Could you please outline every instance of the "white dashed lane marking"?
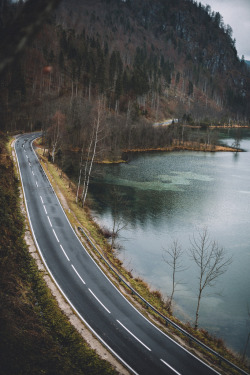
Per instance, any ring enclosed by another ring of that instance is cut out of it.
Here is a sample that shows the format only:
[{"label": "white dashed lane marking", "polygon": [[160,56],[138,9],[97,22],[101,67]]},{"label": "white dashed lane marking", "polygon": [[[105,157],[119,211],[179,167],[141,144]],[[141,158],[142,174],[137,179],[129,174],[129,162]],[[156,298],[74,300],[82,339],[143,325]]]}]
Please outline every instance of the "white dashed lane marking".
[{"label": "white dashed lane marking", "polygon": [[68,256],[63,248],[61,244],[60,243],[60,247],[68,261],[70,261],[69,257]]},{"label": "white dashed lane marking", "polygon": [[118,320],[116,320],[128,333],[132,336],[142,345],[149,351],[150,351],[152,350],[148,347],[137,337],[129,330]]},{"label": "white dashed lane marking", "polygon": [[49,216],[47,216],[50,226],[52,227],[52,226]]},{"label": "white dashed lane marking", "polygon": [[87,284],[85,282],[76,270],[74,266],[72,265],[71,265],[74,271],[82,282],[83,284]]},{"label": "white dashed lane marking", "polygon": [[176,374],[178,375],[182,375],[178,372],[166,362],[165,361],[161,359],[162,362]]},{"label": "white dashed lane marking", "polygon": [[59,243],[59,240],[54,229],[52,229],[58,243]]},{"label": "white dashed lane marking", "polygon": [[89,291],[99,303],[108,313],[111,313],[106,307],[97,297],[92,291],[92,290],[88,288]]}]

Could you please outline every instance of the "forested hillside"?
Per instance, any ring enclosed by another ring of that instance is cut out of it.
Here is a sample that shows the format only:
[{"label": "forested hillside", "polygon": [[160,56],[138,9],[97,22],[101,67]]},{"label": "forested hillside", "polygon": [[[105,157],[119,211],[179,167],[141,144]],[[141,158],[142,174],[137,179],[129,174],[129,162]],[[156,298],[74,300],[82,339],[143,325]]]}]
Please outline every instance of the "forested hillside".
[{"label": "forested hillside", "polygon": [[[197,139],[197,135],[181,125],[207,126],[211,124],[249,122],[250,74],[244,59],[238,58],[230,26],[224,24],[221,14],[212,12],[209,6],[204,7],[192,0],[84,0],[63,1],[29,45],[21,59],[17,59],[1,78],[0,109],[1,113],[0,128],[4,131],[30,131],[43,128],[52,158],[58,157],[58,161],[64,162],[65,150],[86,150],[92,139],[97,138],[99,158],[117,159],[125,149],[165,147],[175,142]],[[1,11],[1,35],[3,39],[6,24],[13,22],[22,8],[22,3],[12,4],[7,1]],[[153,123],[172,118],[179,119],[178,124],[165,127],[153,127]],[[100,127],[95,134],[95,124],[99,121]],[[205,137],[198,136],[198,141]]]},{"label": "forested hillside", "polygon": [[[94,75],[92,84],[96,84],[94,76],[98,82],[100,73],[102,78],[98,85],[99,89],[110,89],[113,96],[113,101],[120,98],[122,94],[142,97],[140,105],[145,105],[154,117],[159,97],[167,107],[167,115],[172,111],[179,117],[186,112],[192,112],[196,118],[215,115],[214,112],[235,115],[237,111],[242,115],[246,115],[247,95],[247,85],[249,78],[246,73],[244,61],[239,60],[232,35],[232,28],[228,25],[224,25],[222,15],[212,12],[210,6],[197,5],[195,1],[177,0],[159,0],[155,1],[143,0],[129,1],[114,0],[84,1],[84,3],[75,0],[69,4],[64,0],[57,15],[57,20],[63,27],[70,28],[92,40],[92,48],[96,44],[98,59],[89,71],[87,62],[92,60],[85,60],[86,66],[80,64],[80,55],[78,60],[79,72],[83,71]],[[104,61],[104,65],[102,73],[99,68],[99,64],[103,65]],[[225,109],[230,109],[228,113]],[[99,49],[101,45],[101,54]]]}]

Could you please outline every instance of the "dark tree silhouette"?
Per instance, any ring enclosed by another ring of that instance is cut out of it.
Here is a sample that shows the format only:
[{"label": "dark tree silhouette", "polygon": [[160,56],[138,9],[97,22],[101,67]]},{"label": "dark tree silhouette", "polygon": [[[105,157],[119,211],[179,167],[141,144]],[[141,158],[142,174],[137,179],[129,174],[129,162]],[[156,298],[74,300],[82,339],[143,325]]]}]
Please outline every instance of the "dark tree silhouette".
[{"label": "dark tree silhouette", "polygon": [[[14,63],[17,58],[23,53],[25,48],[34,37],[50,14],[54,10],[61,0],[27,0],[14,17],[13,20],[2,26],[0,37],[0,76],[4,73],[8,66]],[[1,0],[0,9],[3,9],[4,0]]]}]

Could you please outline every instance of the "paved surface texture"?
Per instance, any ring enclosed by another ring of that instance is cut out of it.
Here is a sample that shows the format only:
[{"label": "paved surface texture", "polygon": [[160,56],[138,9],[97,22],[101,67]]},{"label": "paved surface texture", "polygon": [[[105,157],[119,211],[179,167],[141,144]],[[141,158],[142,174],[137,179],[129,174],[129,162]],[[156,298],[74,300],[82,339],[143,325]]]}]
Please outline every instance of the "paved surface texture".
[{"label": "paved surface texture", "polygon": [[142,316],[122,295],[113,285],[95,263],[81,244],[68,221],[64,212],[34,152],[32,142],[38,134],[21,135],[15,142],[15,148],[19,166],[31,228],[37,245],[47,267],[61,291],[82,319],[88,326],[119,360],[127,367],[130,372],[136,374],[151,375],[158,374],[209,375],[217,373],[173,341]]}]

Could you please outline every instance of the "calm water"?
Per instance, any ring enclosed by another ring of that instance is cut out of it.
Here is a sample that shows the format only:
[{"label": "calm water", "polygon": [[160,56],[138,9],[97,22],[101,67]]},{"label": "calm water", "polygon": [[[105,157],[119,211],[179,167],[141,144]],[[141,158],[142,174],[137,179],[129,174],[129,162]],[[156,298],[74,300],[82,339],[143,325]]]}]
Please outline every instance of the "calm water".
[{"label": "calm water", "polygon": [[[200,228],[207,227],[212,238],[224,247],[228,255],[233,257],[233,261],[226,273],[218,279],[215,288],[206,290],[208,294],[202,298],[199,324],[217,336],[223,338],[229,347],[239,352],[243,351],[250,325],[248,317],[248,305],[250,307],[250,154],[250,131],[244,131],[244,138],[240,144],[247,152],[235,154],[229,153],[178,152],[168,153],[144,154],[133,157],[129,163],[125,164],[101,167],[101,172],[95,179],[90,188],[95,204],[95,216],[102,225],[111,229],[113,221],[114,201],[111,196],[111,188],[115,186],[121,193],[125,202],[119,207],[119,213],[128,226],[120,232],[119,243],[123,246],[118,252],[119,257],[133,274],[141,277],[154,289],[159,289],[165,297],[171,290],[170,268],[163,260],[162,256],[164,249],[169,247],[173,240],[178,239],[184,251],[183,261],[189,268],[176,276],[180,283],[175,294],[175,315],[184,321],[194,322],[198,282],[196,266],[192,263],[188,255],[190,237]],[[231,145],[233,140],[230,133],[223,141]]]}]

